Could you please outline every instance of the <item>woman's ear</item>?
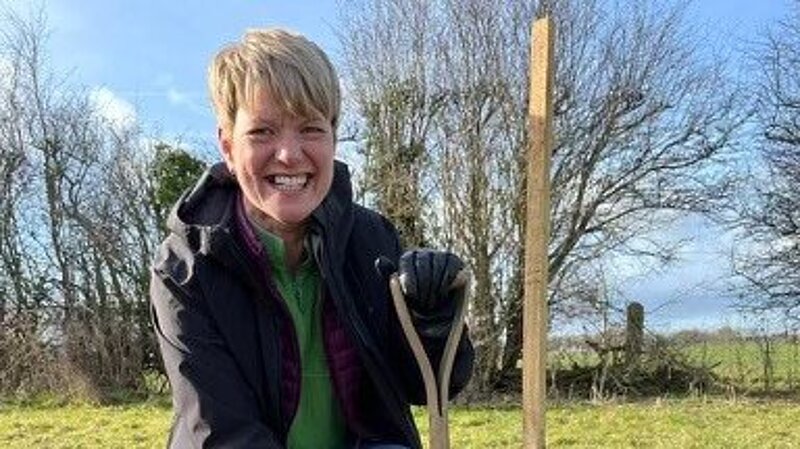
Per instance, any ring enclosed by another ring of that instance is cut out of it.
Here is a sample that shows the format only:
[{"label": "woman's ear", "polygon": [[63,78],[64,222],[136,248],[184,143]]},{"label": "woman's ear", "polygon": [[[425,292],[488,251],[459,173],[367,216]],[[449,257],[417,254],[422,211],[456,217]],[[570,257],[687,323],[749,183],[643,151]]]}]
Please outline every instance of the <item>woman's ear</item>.
[{"label": "woman's ear", "polygon": [[233,142],[232,142],[231,133],[223,128],[218,126],[217,129],[217,135],[219,148],[222,156],[229,170],[233,173],[234,169]]}]

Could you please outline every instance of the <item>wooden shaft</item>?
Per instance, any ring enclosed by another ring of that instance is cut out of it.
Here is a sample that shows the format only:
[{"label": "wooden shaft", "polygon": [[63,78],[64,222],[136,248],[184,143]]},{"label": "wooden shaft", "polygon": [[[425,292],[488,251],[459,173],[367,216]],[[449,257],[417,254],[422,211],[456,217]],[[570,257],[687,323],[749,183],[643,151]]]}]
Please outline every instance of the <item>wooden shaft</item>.
[{"label": "wooden shaft", "polygon": [[550,230],[550,162],[552,143],[552,126],[553,108],[552,97],[554,77],[553,50],[553,26],[550,18],[546,17],[533,22],[530,58],[529,119],[529,137],[527,183],[527,218],[525,242],[525,291],[523,316],[523,448],[528,449],[541,449],[546,447],[545,416],[548,308],[548,246]]},{"label": "wooden shaft", "polygon": [[429,413],[429,423],[430,445],[431,449],[447,449],[447,446],[441,446],[442,432],[443,424],[441,420],[437,382],[430,362],[425,351],[420,338],[413,325],[404,297],[398,275],[394,273],[390,279],[390,289],[392,294],[394,306],[407,341],[411,348],[421,373],[425,387],[427,408]]},{"label": "wooden shaft", "polygon": [[444,349],[437,376],[434,374],[432,366],[419,336],[414,327],[397,274],[393,274],[390,278],[390,287],[394,306],[404,334],[411,348],[421,373],[425,387],[427,407],[429,418],[429,449],[449,449],[448,407],[449,401],[449,385],[451,372],[458,346],[464,326],[464,318],[467,307],[467,293],[469,278],[468,273],[463,270],[458,273],[450,288],[457,289],[457,305],[455,317]]}]

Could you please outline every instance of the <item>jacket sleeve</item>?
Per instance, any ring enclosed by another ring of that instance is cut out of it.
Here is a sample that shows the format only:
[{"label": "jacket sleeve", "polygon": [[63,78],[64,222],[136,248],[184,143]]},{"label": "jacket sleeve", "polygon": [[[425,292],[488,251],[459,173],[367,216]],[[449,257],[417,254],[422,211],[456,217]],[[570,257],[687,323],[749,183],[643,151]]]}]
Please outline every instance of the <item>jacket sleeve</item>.
[{"label": "jacket sleeve", "polygon": [[156,268],[153,272],[150,289],[152,318],[167,374],[172,388],[173,406],[176,417],[170,437],[169,446],[175,448],[283,448],[282,444],[270,428],[259,420],[260,412],[256,393],[243,377],[223,339],[216,328],[198,288],[192,288],[189,283]]},{"label": "jacket sleeve", "polygon": [[[408,401],[413,404],[421,405],[426,403],[424,382],[416,360],[404,334],[391,298],[389,297],[389,312],[390,332],[393,337],[389,340],[396,343],[393,353],[401,355],[393,359],[396,364],[395,368],[401,373],[401,381],[405,390]],[[465,328],[458,345],[451,373],[449,397],[453,398],[467,385],[472,374],[474,359],[474,350],[469,335],[468,328]],[[426,332],[420,328],[423,324],[415,323],[423,345],[435,374],[437,374],[443,355],[449,330],[442,338],[424,337],[431,332]],[[393,248],[391,252],[393,261],[396,265],[402,252],[398,234],[394,226],[384,218],[386,224],[392,237]]]}]

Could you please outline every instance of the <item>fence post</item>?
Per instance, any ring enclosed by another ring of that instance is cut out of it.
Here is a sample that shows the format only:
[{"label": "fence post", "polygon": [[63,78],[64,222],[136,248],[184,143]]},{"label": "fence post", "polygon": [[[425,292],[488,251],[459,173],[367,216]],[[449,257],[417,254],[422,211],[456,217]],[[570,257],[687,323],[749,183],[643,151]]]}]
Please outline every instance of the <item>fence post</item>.
[{"label": "fence post", "polygon": [[643,344],[644,322],[644,309],[641,303],[635,302],[631,302],[627,307],[626,333],[625,342],[625,358],[626,366],[631,367],[637,363],[642,352]]}]

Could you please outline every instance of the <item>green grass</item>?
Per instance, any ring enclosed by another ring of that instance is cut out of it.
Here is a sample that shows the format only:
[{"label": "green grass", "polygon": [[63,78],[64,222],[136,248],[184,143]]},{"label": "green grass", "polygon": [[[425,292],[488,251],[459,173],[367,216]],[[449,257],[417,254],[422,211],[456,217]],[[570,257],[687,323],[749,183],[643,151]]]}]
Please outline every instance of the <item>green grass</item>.
[{"label": "green grass", "polygon": [[171,413],[168,407],[162,404],[141,404],[114,406],[69,405],[63,406],[48,405],[34,406],[0,406],[0,448],[43,448],[149,448],[164,447],[169,426]]},{"label": "green grass", "polygon": [[[793,424],[800,421],[800,405],[792,402],[778,401],[681,399],[614,404],[564,404],[552,406],[547,415],[548,447],[553,448],[785,448],[796,447],[800,437],[800,427]],[[0,405],[0,448],[163,448],[172,414],[165,404],[145,403],[120,406],[57,405]],[[521,413],[518,407],[505,408],[458,408],[451,411],[451,447],[456,448],[521,448]],[[424,433],[428,430],[424,412],[417,409],[416,416]]]}]

